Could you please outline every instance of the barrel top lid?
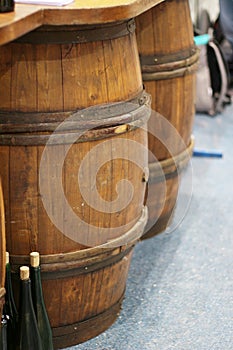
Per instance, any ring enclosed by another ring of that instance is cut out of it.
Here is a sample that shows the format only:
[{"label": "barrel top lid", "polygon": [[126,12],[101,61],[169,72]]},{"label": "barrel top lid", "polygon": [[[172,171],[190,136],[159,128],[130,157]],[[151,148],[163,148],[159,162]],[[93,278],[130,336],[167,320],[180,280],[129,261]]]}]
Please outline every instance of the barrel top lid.
[{"label": "barrel top lid", "polygon": [[40,256],[38,252],[31,252],[30,255],[30,263],[32,267],[38,267],[40,263]]},{"label": "barrel top lid", "polygon": [[126,20],[137,16],[165,0],[84,0],[74,0],[74,2],[68,5],[59,7],[55,6],[36,5],[16,4],[14,13],[2,13],[0,16],[0,45],[7,43],[43,25],[86,25],[101,24]]},{"label": "barrel top lid", "polygon": [[21,266],[20,269],[20,279],[23,280],[28,280],[29,278],[30,273],[29,271],[29,267],[27,266]]}]

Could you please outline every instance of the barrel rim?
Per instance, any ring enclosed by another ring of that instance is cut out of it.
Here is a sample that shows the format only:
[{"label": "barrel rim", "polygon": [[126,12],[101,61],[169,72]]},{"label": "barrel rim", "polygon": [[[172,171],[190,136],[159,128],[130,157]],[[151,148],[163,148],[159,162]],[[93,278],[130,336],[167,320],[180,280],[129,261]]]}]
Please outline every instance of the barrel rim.
[{"label": "barrel rim", "polygon": [[[175,156],[173,157],[168,158],[158,162],[150,163],[149,164],[149,183],[152,183],[162,181],[165,179],[176,177],[181,170],[187,165],[189,161],[193,151],[194,145],[195,140],[193,135],[191,135],[191,139],[188,147],[184,150]],[[161,176],[161,167],[162,169],[163,176]]]},{"label": "barrel rim", "polygon": [[191,50],[192,54],[189,56],[184,55],[184,57],[176,59],[176,55],[168,55],[164,61],[165,62],[156,61],[157,59],[155,55],[148,56],[141,56],[140,61],[141,59],[141,63],[142,75],[143,81],[147,81],[167,79],[179,77],[182,77],[188,74],[191,74],[197,71],[199,63],[199,50],[197,47]]},{"label": "barrel rim", "polygon": [[[42,272],[54,271],[58,271],[62,269],[69,270],[80,268],[84,272],[89,272],[89,267],[103,261],[103,259],[111,261],[117,255],[124,256],[136,243],[140,238],[143,233],[145,227],[148,219],[148,209],[144,205],[140,218],[132,228],[120,237],[113,239],[106,243],[98,246],[71,252],[55,254],[41,255],[40,259],[41,261],[41,268]],[[29,256],[25,255],[10,255],[10,259],[12,268],[16,273],[20,265],[29,264]]]},{"label": "barrel rim", "polygon": [[148,54],[139,54],[140,60],[140,62],[143,67],[146,66],[158,66],[167,64],[176,63],[180,62],[180,64],[186,60],[188,60],[199,53],[199,48],[194,44],[188,48],[184,49],[183,49],[165,54],[164,53],[160,54],[155,52],[156,53]]},{"label": "barrel rim", "polygon": [[57,349],[63,348],[69,346],[73,346],[81,343],[87,340],[96,336],[102,332],[109,328],[119,315],[124,297],[125,293],[125,288],[123,292],[117,301],[112,305],[108,308],[102,312],[98,314],[76,323],[66,325],[52,328],[54,348]]},{"label": "barrel rim", "polygon": [[8,112],[0,111],[0,145],[45,145],[50,138],[51,144],[69,144],[72,138],[72,144],[76,133],[79,142],[89,141],[118,135],[135,129],[140,127],[146,123],[150,117],[151,111],[150,105],[151,101],[150,95],[143,90],[133,99],[125,101],[98,105],[79,110],[67,112],[32,113],[18,112]]},{"label": "barrel rim", "polygon": [[129,20],[116,22],[103,24],[99,25],[65,25],[61,26],[47,25],[42,26],[22,36],[14,41],[14,43],[19,44],[31,44],[35,45],[40,44],[76,44],[117,39],[124,36],[130,35],[134,33],[136,27],[134,18]]}]

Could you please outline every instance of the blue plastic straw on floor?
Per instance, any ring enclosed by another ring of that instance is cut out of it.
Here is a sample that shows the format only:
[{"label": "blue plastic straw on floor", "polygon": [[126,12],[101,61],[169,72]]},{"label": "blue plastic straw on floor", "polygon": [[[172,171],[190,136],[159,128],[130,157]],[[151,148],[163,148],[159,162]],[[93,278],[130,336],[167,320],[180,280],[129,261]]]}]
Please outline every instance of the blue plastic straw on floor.
[{"label": "blue plastic straw on floor", "polygon": [[194,148],[193,152],[193,156],[196,157],[206,157],[221,158],[223,157],[223,153],[219,150],[214,150],[210,149],[212,150],[198,149]]}]

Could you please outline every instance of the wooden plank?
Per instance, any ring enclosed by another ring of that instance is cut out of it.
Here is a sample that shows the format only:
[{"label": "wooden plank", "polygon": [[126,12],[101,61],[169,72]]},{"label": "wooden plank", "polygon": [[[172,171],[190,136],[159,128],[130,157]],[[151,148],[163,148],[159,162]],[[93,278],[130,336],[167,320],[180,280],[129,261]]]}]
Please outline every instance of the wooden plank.
[{"label": "wooden plank", "polygon": [[1,110],[11,110],[11,90],[12,68],[12,56],[11,45],[5,45],[2,47],[0,47],[0,91],[1,101],[0,106]]},{"label": "wooden plank", "polygon": [[12,50],[14,50],[14,58],[15,60],[12,66],[11,92],[11,104],[12,110],[25,111],[25,112],[32,111],[32,112],[37,111],[37,89],[36,82],[37,78],[36,74],[35,45],[27,44],[23,46],[22,45],[12,44]]},{"label": "wooden plank", "polygon": [[[37,215],[38,207],[37,180],[37,151],[36,147],[18,146],[20,147],[11,147],[10,152],[10,162],[9,166],[10,176],[10,211],[11,241],[8,246],[9,252],[13,252],[16,254],[28,254],[32,251],[37,251],[38,243],[38,219]],[[20,246],[17,242],[21,242]]]},{"label": "wooden plank", "polygon": [[85,3],[81,0],[75,0],[72,4],[61,7],[34,5],[16,4],[14,12],[8,13],[4,13],[0,15],[0,45],[7,43],[39,27],[44,24],[53,25],[68,25],[99,24],[119,21],[135,17],[156,5],[164,1],[164,0],[99,0],[98,2],[94,0],[86,0]]},{"label": "wooden plank", "polygon": [[46,8],[44,8],[44,24],[62,25],[67,24],[94,24],[107,23],[119,21],[136,17],[143,12],[164,1],[165,0],[98,0],[100,1],[92,0],[86,0],[85,3],[81,0],[75,0],[75,2],[67,6],[60,8],[57,7],[52,9]]},{"label": "wooden plank", "polygon": [[37,71],[36,75],[37,79],[36,83],[33,84],[37,86],[38,91],[37,102],[38,107],[38,111],[63,111],[64,108],[63,103],[63,91],[61,57],[61,49],[60,45],[36,45],[36,67]]},{"label": "wooden plank", "polygon": [[14,12],[6,13],[0,13],[0,46],[11,41],[39,27],[43,24],[43,12],[40,7],[36,6],[26,5],[17,5],[16,3]]}]

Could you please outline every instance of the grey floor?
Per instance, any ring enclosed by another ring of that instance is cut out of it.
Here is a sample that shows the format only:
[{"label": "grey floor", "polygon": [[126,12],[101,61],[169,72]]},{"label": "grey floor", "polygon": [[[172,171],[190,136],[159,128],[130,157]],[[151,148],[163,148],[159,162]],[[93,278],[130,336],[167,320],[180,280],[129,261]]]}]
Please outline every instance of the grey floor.
[{"label": "grey floor", "polygon": [[[90,350],[233,350],[233,212],[233,105],[226,108],[222,114],[213,118],[205,115],[196,115],[193,133],[196,141],[196,148],[221,150],[223,154],[223,159],[192,157],[192,168],[193,172],[192,181],[193,188],[190,206],[182,222],[177,229],[170,233],[165,232],[149,240],[143,241],[136,246],[128,278],[126,293],[121,314],[115,324],[102,334],[89,341],[68,349]],[[190,170],[184,175],[190,178]]]}]

